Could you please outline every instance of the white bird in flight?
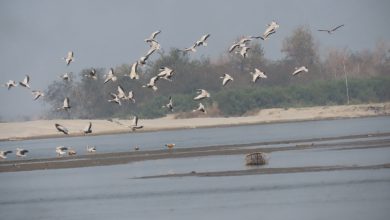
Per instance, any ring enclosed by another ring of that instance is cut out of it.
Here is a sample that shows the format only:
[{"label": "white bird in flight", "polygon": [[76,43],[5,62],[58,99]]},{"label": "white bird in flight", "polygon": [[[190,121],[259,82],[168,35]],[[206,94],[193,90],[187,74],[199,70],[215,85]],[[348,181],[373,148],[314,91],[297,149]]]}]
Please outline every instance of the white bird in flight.
[{"label": "white bird in flight", "polygon": [[24,79],[22,80],[24,81],[20,81],[19,84],[20,85],[22,86],[30,89],[30,87],[29,83],[30,79],[29,75],[26,75]]},{"label": "white bird in flight", "polygon": [[248,57],[247,56],[248,51],[250,48],[245,46],[240,48],[242,49],[238,52],[235,52],[239,54],[244,58]]},{"label": "white bird in flight", "polygon": [[135,100],[133,91],[129,91],[128,96],[124,99],[127,100],[131,100],[134,104],[135,102]]},{"label": "white bird in flight", "polygon": [[131,69],[129,76],[131,79],[139,79],[139,75],[137,71],[138,66],[138,62],[136,62],[132,64]]},{"label": "white bird in flight", "polygon": [[73,51],[69,51],[67,55],[68,56],[63,58],[68,66],[70,65],[70,64],[74,59],[74,55]]},{"label": "white bird in flight", "polygon": [[107,101],[109,102],[113,102],[121,106],[121,102],[120,99],[117,94],[113,93],[110,93],[110,96],[113,98]]},{"label": "white bird in flight", "polygon": [[93,68],[88,72],[89,73],[84,75],[84,76],[92,79],[97,80],[97,74],[95,69]]},{"label": "white bird in flight", "polygon": [[146,64],[146,62],[150,55],[151,55],[158,49],[154,48],[150,48],[146,54],[146,55],[140,58],[138,62],[140,62],[138,63],[142,65]]},{"label": "white bird in flight", "polygon": [[72,72],[68,73],[65,73],[61,75],[60,74],[60,78],[67,82],[71,81],[72,76]]},{"label": "white bird in flight", "polygon": [[185,52],[196,52],[197,51],[196,48],[196,44],[195,44],[190,47],[186,48],[181,51]]},{"label": "white bird in flight", "polygon": [[203,104],[201,103],[199,103],[198,108],[194,109],[193,112],[199,111],[204,113],[207,114],[207,112]]},{"label": "white bird in flight", "polygon": [[235,43],[229,48],[228,52],[229,50],[229,53],[233,52],[234,50],[240,48],[240,44],[239,43]]},{"label": "white bird in flight", "polygon": [[67,135],[69,134],[69,132],[67,128],[57,123],[55,123],[55,126],[58,131],[63,133]]},{"label": "white bird in flight", "polygon": [[154,32],[150,35],[150,37],[145,39],[144,41],[147,42],[154,41],[157,35],[161,33],[161,30],[158,30]]},{"label": "white bird in flight", "polygon": [[5,85],[4,83],[5,88],[6,86],[9,91],[12,87],[16,87],[17,85],[15,81],[13,80],[9,80]]},{"label": "white bird in flight", "polygon": [[247,47],[247,43],[251,41],[253,37],[249,36],[250,37],[243,36],[245,37],[241,37],[239,41],[235,42],[231,46],[228,51],[230,52],[228,53],[230,53],[236,50],[237,49]]},{"label": "white bird in flight", "polygon": [[223,79],[222,84],[224,86],[229,82],[234,80],[233,77],[228,74],[224,73],[223,76],[222,76],[219,78]]},{"label": "white bird in flight", "polygon": [[332,29],[319,29],[318,31],[328,32],[326,33],[331,34],[338,29],[344,26],[344,24],[343,24],[341,25],[340,25],[336,27],[335,27]]},{"label": "white bird in flight", "polygon": [[66,97],[63,102],[63,106],[56,109],[59,110],[63,110],[67,111],[71,108],[69,99],[70,98]]},{"label": "white bird in flight", "polygon": [[105,82],[104,80],[104,84],[110,81],[111,81],[115,82],[117,79],[118,78],[114,75],[114,71],[113,68],[110,68],[109,72],[107,72],[109,73],[105,75],[106,77]]},{"label": "white bird in flight", "polygon": [[18,148],[16,148],[16,156],[19,157],[25,157],[28,155],[26,155],[29,151],[24,149]]},{"label": "white bird in flight", "polygon": [[204,35],[200,38],[201,39],[195,42],[195,46],[199,46],[204,45],[202,46],[207,46],[206,40],[210,37],[210,34],[205,34],[207,35]]},{"label": "white bird in flight", "polygon": [[264,79],[268,77],[263,73],[265,72],[263,72],[257,68],[255,68],[255,72],[250,72],[250,73],[252,76],[252,82],[255,83],[256,83],[257,80],[261,78],[265,78]]},{"label": "white bird in flight", "polygon": [[160,50],[161,49],[161,45],[155,40],[152,40],[148,42],[151,49],[152,50],[156,51],[154,50]]},{"label": "white bird in flight", "polygon": [[9,150],[7,151],[2,151],[1,149],[0,154],[0,158],[3,159],[7,159],[7,154],[11,154],[13,152]]},{"label": "white bird in flight", "polygon": [[126,95],[124,91],[124,90],[121,85],[118,85],[117,89],[118,93],[117,95],[119,99],[126,99]]},{"label": "white bird in flight", "polygon": [[198,95],[193,99],[195,100],[199,100],[203,99],[208,98],[210,97],[210,93],[207,91],[203,89],[198,89],[197,91]]},{"label": "white bird in flight", "polygon": [[174,70],[168,67],[162,67],[158,70],[161,72],[156,75],[160,78],[166,79],[164,80],[173,81],[170,79],[174,74]]},{"label": "white bird in flight", "polygon": [[260,38],[263,40],[267,40],[269,36],[275,33],[276,33],[276,29],[280,28],[279,27],[279,24],[277,22],[273,21],[272,21],[268,26],[263,34]]},{"label": "white bird in flight", "polygon": [[39,98],[44,96],[44,93],[39,90],[33,90],[32,93],[34,97],[33,96],[33,100],[37,100]]},{"label": "white bird in flight", "polygon": [[155,91],[159,90],[158,89],[157,85],[156,87],[156,82],[157,82],[159,78],[158,76],[155,76],[151,78],[148,84],[141,86],[143,87],[150,88],[154,90]]},{"label": "white bird in flight", "polygon": [[117,95],[119,99],[126,100],[132,100],[133,103],[135,103],[135,101],[133,91],[131,91],[127,94],[129,95],[127,97],[126,94],[123,88],[121,87],[123,86],[118,85],[117,91],[118,89],[118,93]]},{"label": "white bird in flight", "polygon": [[169,102],[165,105],[162,106],[162,108],[166,108],[170,110],[172,113],[173,111],[173,106],[174,108],[173,104],[173,100],[171,96],[169,98]]},{"label": "white bird in flight", "polygon": [[304,66],[300,66],[302,67],[297,68],[299,67],[296,67],[294,72],[291,74],[294,76],[304,72],[308,72],[308,69]]}]

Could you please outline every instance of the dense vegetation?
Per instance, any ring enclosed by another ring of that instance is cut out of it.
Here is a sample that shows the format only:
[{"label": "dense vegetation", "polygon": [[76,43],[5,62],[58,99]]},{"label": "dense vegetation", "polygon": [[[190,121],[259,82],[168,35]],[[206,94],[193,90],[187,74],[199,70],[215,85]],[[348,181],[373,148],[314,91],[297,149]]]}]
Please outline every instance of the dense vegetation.
[{"label": "dense vegetation", "polygon": [[[99,76],[97,81],[83,77],[91,70],[86,69],[79,73],[79,77],[70,82],[55,81],[47,88],[45,99],[53,108],[46,116],[51,117],[96,118],[125,117],[136,114],[144,118],[161,117],[170,112],[161,106],[168,102],[168,97],[172,96],[174,100],[175,113],[190,112],[199,104],[193,100],[197,89],[207,89],[211,94],[211,98],[204,102],[210,116],[219,115],[227,116],[236,115],[242,115],[254,110],[275,107],[293,107],[322,105],[347,104],[346,85],[346,78],[348,79],[349,97],[350,103],[358,103],[390,101],[390,58],[387,46],[379,43],[377,48],[372,51],[354,52],[336,49],[330,51],[327,57],[321,60],[318,54],[318,48],[309,30],[304,27],[299,27],[288,37],[284,41],[282,52],[286,55],[283,59],[275,61],[267,59],[260,44],[255,42],[250,44],[251,49],[247,58],[243,58],[237,54],[222,54],[218,60],[210,60],[209,58],[193,59],[191,54],[184,54],[173,47],[168,53],[163,51],[153,55],[153,59],[144,67],[139,69],[141,76],[140,80],[131,80],[128,76],[131,64],[125,64],[115,68],[115,72],[118,77],[118,82],[103,84],[104,75],[108,70],[102,68],[96,69]],[[158,73],[158,69],[163,66],[168,66],[176,71],[172,82],[161,79],[156,83],[159,88],[157,92],[141,87],[148,82],[150,78]],[[120,106],[108,102],[110,92],[115,93],[119,84],[127,91],[133,90],[137,103],[125,102]],[[72,105],[71,114],[55,111],[61,104],[65,96],[70,96]],[[268,78],[260,80],[256,83],[251,82],[251,76],[248,72],[253,72],[256,67],[265,72]],[[309,72],[293,77],[291,74],[295,66],[307,65]],[[228,73],[235,78],[233,82],[223,88],[220,77],[224,73]],[[182,113],[183,116],[191,116],[191,113]]]}]

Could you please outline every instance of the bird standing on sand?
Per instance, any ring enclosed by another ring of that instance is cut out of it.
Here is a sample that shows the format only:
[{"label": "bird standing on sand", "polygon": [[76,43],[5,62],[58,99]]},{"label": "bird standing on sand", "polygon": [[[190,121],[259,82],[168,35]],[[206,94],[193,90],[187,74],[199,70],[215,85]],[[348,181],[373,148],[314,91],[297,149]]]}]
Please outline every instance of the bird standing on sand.
[{"label": "bird standing on sand", "polygon": [[68,56],[63,58],[65,61],[68,67],[70,64],[74,59],[74,55],[73,51],[69,51],[67,55]]},{"label": "bird standing on sand", "polygon": [[4,84],[5,88],[6,86],[9,91],[12,87],[16,87],[17,85],[15,81],[13,80],[9,80],[8,82]]},{"label": "bird standing on sand", "polygon": [[319,29],[318,31],[328,32],[326,33],[331,34],[338,29],[344,26],[344,24],[340,25],[332,29]]},{"label": "bird standing on sand", "polygon": [[198,92],[198,96],[195,97],[194,100],[199,100],[203,99],[208,98],[210,97],[210,93],[207,91],[203,89],[198,89],[197,92],[198,90],[197,94]]},{"label": "bird standing on sand", "polygon": [[29,83],[30,79],[29,75],[26,75],[24,79],[22,80],[24,81],[20,81],[19,84],[20,85],[26,88],[29,88],[30,90],[30,86]]},{"label": "bird standing on sand", "polygon": [[26,157],[26,153],[30,152],[29,151],[24,149],[18,148],[16,148],[16,156],[19,157]]},{"label": "bird standing on sand", "polygon": [[302,67],[297,68],[299,67],[296,67],[294,73],[293,71],[292,75],[295,76],[299,74],[304,72],[308,72],[308,69],[304,66],[300,66]]},{"label": "bird standing on sand", "polygon": [[268,77],[260,70],[256,68],[255,67],[255,72],[250,72],[250,73],[252,76],[252,82],[255,83],[256,83],[257,80],[261,78],[265,78],[264,79]]},{"label": "bird standing on sand", "polygon": [[92,124],[90,121],[85,128],[84,127],[83,132],[85,135],[88,134],[92,133]]},{"label": "bird standing on sand", "polygon": [[173,143],[168,143],[170,144],[165,144],[166,147],[170,150],[174,148],[175,146],[175,144]]},{"label": "bird standing on sand", "polygon": [[68,148],[68,154],[69,156],[73,156],[77,154],[77,152],[72,148]]},{"label": "bird standing on sand", "polygon": [[228,74],[224,73],[223,76],[222,76],[219,78],[223,79],[222,84],[224,86],[229,82],[234,80],[233,77]]},{"label": "bird standing on sand", "polygon": [[69,149],[68,148],[63,146],[58,146],[60,147],[56,147],[56,151],[58,158],[59,156],[63,156],[68,152],[65,152]]},{"label": "bird standing on sand", "polygon": [[0,151],[0,158],[3,159],[7,159],[7,156],[5,155],[10,154],[13,152],[9,150],[7,151]]},{"label": "bird standing on sand", "polygon": [[143,127],[142,125],[138,125],[138,117],[136,116],[134,116],[132,124],[130,127],[131,127],[132,131],[134,131],[138,129],[142,129]]},{"label": "bird standing on sand", "polygon": [[114,82],[118,79],[117,78],[114,74],[114,69],[112,68],[111,67],[108,73],[109,74],[105,74],[106,80],[105,78],[104,84],[110,81]]},{"label": "bird standing on sand", "polygon": [[58,131],[63,133],[67,135],[69,134],[67,133],[69,133],[67,128],[57,123],[55,123],[55,126]]}]

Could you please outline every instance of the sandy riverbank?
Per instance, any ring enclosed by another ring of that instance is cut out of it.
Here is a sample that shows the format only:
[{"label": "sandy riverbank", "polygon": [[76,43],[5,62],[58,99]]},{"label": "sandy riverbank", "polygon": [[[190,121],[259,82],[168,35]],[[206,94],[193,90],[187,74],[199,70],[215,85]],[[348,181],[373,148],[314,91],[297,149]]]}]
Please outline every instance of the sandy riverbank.
[{"label": "sandy riverbank", "polygon": [[[150,131],[176,129],[206,127],[227,126],[251,124],[314,120],[376,116],[390,115],[390,103],[376,103],[374,104],[340,106],[332,106],[297,108],[292,108],[286,109],[280,108],[264,109],[251,116],[241,117],[215,117],[211,118],[205,117],[182,119],[175,119],[174,115],[170,115],[164,118],[145,120],[140,119],[138,123],[144,126],[143,131]],[[61,137],[65,136],[54,128],[54,123],[58,123],[63,125],[69,129],[71,136],[83,135],[81,131],[89,121],[93,122],[93,135],[103,134],[122,133],[129,132],[130,129],[120,124],[131,125],[131,120],[118,120],[118,123],[106,120],[62,120],[43,120],[19,122],[0,123],[0,140],[14,140],[34,138],[55,137]]]}]

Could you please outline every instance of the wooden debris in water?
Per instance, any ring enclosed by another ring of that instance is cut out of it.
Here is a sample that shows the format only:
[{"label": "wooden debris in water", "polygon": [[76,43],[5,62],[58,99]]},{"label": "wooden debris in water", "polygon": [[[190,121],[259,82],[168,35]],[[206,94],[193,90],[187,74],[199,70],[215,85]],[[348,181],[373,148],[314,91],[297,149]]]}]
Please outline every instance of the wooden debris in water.
[{"label": "wooden debris in water", "polygon": [[248,154],[247,154],[245,158],[246,161],[246,165],[263,165],[267,163],[267,157],[265,153],[261,152],[256,152]]}]

